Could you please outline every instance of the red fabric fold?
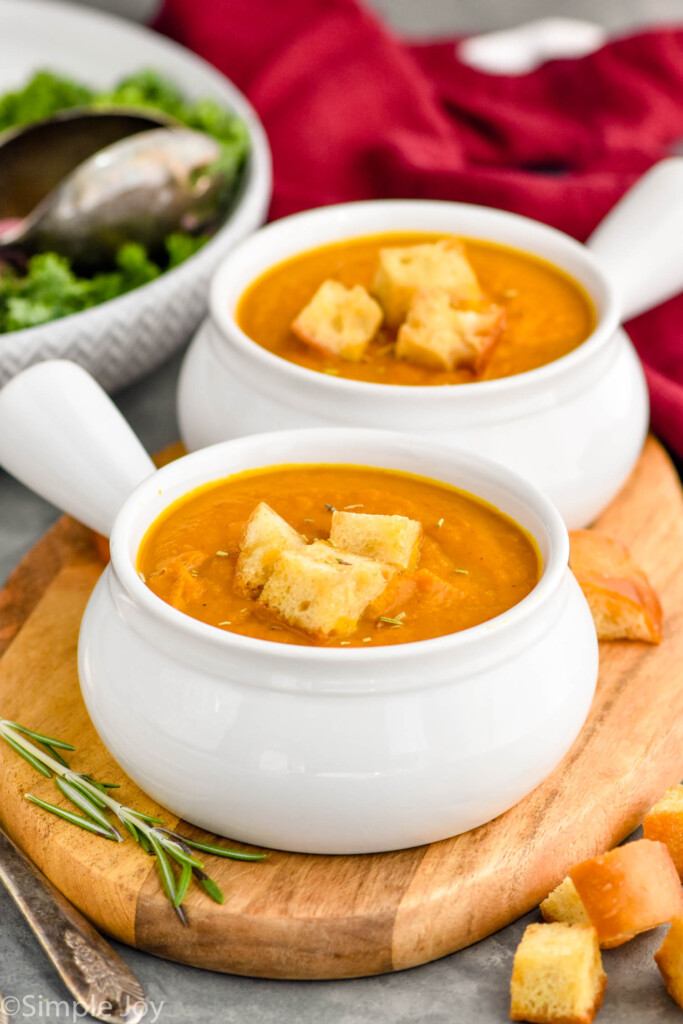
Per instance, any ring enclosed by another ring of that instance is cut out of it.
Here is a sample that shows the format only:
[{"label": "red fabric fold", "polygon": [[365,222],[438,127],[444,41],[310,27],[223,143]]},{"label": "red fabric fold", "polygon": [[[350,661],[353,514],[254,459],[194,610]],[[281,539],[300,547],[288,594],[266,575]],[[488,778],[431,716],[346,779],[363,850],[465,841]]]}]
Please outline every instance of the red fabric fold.
[{"label": "red fabric fold", "polygon": [[[683,138],[683,30],[675,28],[646,32],[613,41],[587,58],[552,61],[521,76],[492,76],[467,67],[457,57],[457,40],[417,45],[405,44],[353,0],[167,0],[155,27],[211,61],[246,93],[262,118],[273,149],[275,179],[271,218],[339,201],[381,197],[427,197],[481,203],[532,216],[584,240],[630,185]],[[683,295],[630,323],[629,331],[646,366],[652,401],[654,429],[683,457]]]}]

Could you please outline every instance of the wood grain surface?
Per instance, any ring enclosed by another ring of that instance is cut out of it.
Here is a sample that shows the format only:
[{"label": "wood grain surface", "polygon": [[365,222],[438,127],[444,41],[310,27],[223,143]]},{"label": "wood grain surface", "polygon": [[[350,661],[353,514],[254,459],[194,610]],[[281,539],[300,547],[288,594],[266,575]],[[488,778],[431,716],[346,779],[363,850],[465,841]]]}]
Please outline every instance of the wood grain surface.
[{"label": "wood grain surface", "polygon": [[[585,728],[556,772],[511,811],[470,833],[426,847],[373,856],[327,857],[272,852],[266,862],[250,864],[211,860],[210,871],[225,891],[225,905],[215,905],[198,889],[187,898],[190,928],[182,928],[161,892],[153,862],[131,840],[117,845],[75,829],[26,802],[27,791],[58,803],[53,783],[41,777],[4,745],[0,745],[0,819],[5,828],[67,897],[108,934],[157,955],[220,971],[277,978],[351,977],[403,969],[446,955],[491,933],[535,906],[579,859],[604,850],[627,836],[667,786],[683,777],[683,503],[677,476],[661,447],[651,438],[630,481],[596,526],[627,542],[658,590],[665,610],[664,640],[659,648],[625,642],[602,645],[598,690]],[[72,766],[121,784],[121,799],[153,814],[160,809],[120,772],[89,723],[78,686],[76,660],[78,624],[91,590],[102,569],[102,545],[90,532],[64,517],[19,565],[0,594],[0,715],[76,743]],[[162,811],[166,824],[198,837],[205,834]]]}]

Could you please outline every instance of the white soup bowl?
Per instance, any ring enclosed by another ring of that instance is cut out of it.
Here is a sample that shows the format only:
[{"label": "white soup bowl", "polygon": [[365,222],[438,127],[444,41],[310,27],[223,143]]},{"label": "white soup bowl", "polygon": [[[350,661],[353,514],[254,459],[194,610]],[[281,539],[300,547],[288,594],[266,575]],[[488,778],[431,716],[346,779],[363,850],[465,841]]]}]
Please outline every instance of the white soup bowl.
[{"label": "white soup bowl", "polygon": [[[113,405],[81,368],[55,361],[26,370],[0,392],[0,463],[30,486],[98,531],[111,534],[111,561],[93,592],[82,621],[78,658],[81,687],[91,718],[105,745],[130,777],[164,806],[194,824],[248,843],[311,853],[338,854],[376,852],[432,842],[480,825],[509,808],[542,781],[569,749],[586,718],[597,680],[598,650],[592,618],[580,588],[568,568],[568,534],[559,513],[535,487],[503,466],[410,435],[348,428],[289,431],[247,437],[195,452],[157,471]],[[506,613],[471,629],[430,640],[368,649],[287,645],[233,634],[199,622],[162,601],[138,578],[136,556],[148,528],[169,505],[197,487],[244,470],[289,463],[353,463],[412,472],[465,489],[504,511],[533,536],[543,557],[542,578],[530,594]]]},{"label": "white soup bowl", "polygon": [[[563,233],[524,217],[479,206],[437,201],[381,200],[327,207],[286,218],[261,229],[232,250],[213,277],[209,318],[195,336],[182,369],[178,394],[178,411],[182,437],[190,450],[226,439],[275,428],[355,426],[407,430],[439,443],[456,446],[496,460],[526,476],[554,501],[571,529],[589,525],[616,494],[634,466],[645,439],[649,415],[648,396],[641,364],[619,322],[675,293],[683,284],[683,159],[673,159],[656,166],[614,210],[585,247]],[[400,386],[354,381],[310,370],[271,353],[250,339],[237,324],[235,310],[246,288],[268,269],[297,254],[336,241],[389,231],[441,232],[500,243],[545,259],[567,273],[587,291],[595,306],[598,322],[591,336],[571,353],[542,367],[507,378],[446,387]]]}]

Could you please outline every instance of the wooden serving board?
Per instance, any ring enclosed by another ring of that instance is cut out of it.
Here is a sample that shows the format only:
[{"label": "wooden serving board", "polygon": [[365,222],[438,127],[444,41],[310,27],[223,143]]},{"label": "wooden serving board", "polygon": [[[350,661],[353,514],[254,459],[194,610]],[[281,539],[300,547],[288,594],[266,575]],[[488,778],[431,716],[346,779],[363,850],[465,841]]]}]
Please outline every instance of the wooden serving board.
[{"label": "wooden serving board", "polygon": [[[225,891],[226,903],[219,907],[197,889],[186,900],[191,927],[183,929],[160,890],[154,863],[131,841],[116,845],[82,832],[27,803],[26,791],[55,802],[55,787],[0,743],[0,819],[6,829],[65,895],[108,934],[156,955],[219,971],[278,978],[340,978],[399,970],[441,957],[478,940],[534,907],[578,860],[605,850],[628,835],[666,787],[683,777],[683,501],[675,471],[661,447],[651,438],[629,483],[596,525],[627,542],[658,590],[667,616],[661,647],[625,642],[602,645],[600,680],[588,723],[557,771],[511,811],[470,833],[425,847],[381,855],[326,857],[273,852],[266,862],[251,864],[210,859],[210,871]],[[71,765],[122,785],[121,800],[156,814],[158,807],[124,776],[94,733],[80,696],[76,668],[77,630],[86,601],[103,565],[93,534],[64,517],[18,566],[0,595],[0,715],[77,744]],[[204,834],[162,812],[167,824],[198,837]]]}]

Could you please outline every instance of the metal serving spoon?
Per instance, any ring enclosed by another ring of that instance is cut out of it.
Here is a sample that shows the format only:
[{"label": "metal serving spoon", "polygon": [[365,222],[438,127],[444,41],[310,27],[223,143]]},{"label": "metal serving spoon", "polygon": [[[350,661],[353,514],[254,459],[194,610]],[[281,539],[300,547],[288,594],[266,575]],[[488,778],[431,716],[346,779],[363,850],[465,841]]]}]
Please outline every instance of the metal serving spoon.
[{"label": "metal serving spoon", "polygon": [[157,127],[165,127],[178,122],[160,112],[117,107],[103,111],[79,108],[62,111],[45,120],[11,128],[0,133],[0,220],[11,218],[24,218],[69,174],[87,159],[102,149],[126,137]]},{"label": "metal serving spoon", "polygon": [[[124,962],[89,923],[52,885],[0,829],[0,879],[19,908],[66,986],[79,1004],[96,1019],[111,1024],[138,1024],[148,1011],[145,995],[138,981]],[[4,1024],[3,1011],[0,996],[0,1024]]]},{"label": "metal serving spoon", "polygon": [[[228,180],[219,163],[221,147],[218,141],[207,135],[182,127],[161,127],[145,130],[100,149],[75,168],[20,221],[0,229],[0,254],[20,253],[29,255],[42,251],[54,251],[68,257],[81,270],[92,270],[111,266],[116,251],[125,241],[137,241],[154,251],[167,235],[178,229],[199,231],[217,221],[225,211],[229,197]],[[11,140],[3,146],[0,138],[0,196],[3,190],[3,173],[9,190],[16,189],[15,172],[22,162],[15,159],[9,172],[2,171],[5,153],[10,152]]]}]

